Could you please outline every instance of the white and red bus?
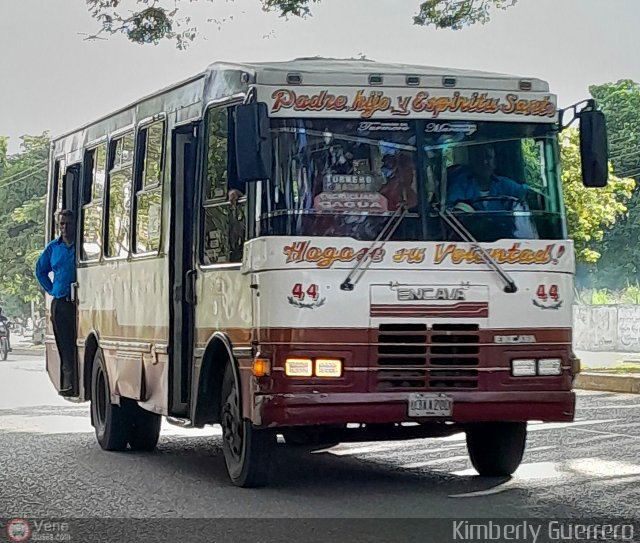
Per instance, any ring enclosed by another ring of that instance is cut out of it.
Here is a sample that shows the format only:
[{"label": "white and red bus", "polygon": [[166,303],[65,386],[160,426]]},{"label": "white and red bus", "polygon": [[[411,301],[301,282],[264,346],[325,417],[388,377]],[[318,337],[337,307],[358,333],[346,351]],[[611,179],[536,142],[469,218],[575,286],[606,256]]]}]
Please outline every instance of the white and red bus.
[{"label": "white and red bus", "polygon": [[[483,475],[510,475],[520,463],[525,446],[527,421],[572,421],[575,401],[572,383],[579,366],[572,354],[571,330],[574,256],[563,209],[558,142],[563,117],[546,83],[537,79],[443,68],[315,58],[273,63],[213,64],[202,73],[56,139],[52,146],[47,235],[55,236],[54,213],[64,207],[77,212],[77,332],[75,401],[90,401],[92,421],[101,448],[151,450],[157,445],[161,416],[184,426],[222,425],[225,462],[234,485],[253,486],[266,484],[279,433],[287,443],[327,444],[340,442],[442,436],[465,431],[472,464]],[[589,101],[579,112],[584,182],[591,187],[607,182],[606,135],[602,114]],[[48,372],[59,388],[60,361],[50,329],[46,339]]]}]

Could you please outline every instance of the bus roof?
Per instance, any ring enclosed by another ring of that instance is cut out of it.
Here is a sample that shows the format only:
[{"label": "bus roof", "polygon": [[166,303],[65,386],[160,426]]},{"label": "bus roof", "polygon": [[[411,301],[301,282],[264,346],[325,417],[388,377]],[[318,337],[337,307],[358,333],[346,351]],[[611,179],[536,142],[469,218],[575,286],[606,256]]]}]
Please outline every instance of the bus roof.
[{"label": "bus roof", "polygon": [[[127,122],[122,120],[115,125],[109,121],[117,117],[130,117],[138,119],[161,112],[174,111],[220,98],[247,91],[250,85],[269,87],[289,85],[291,75],[299,76],[299,86],[323,86],[409,87],[408,77],[414,77],[411,87],[445,88],[444,79],[455,80],[454,87],[460,89],[491,90],[508,92],[522,90],[522,81],[527,82],[529,92],[546,93],[550,91],[547,82],[538,79],[504,74],[451,68],[377,62],[366,59],[343,59],[312,57],[284,61],[247,63],[217,62],[210,65],[201,73],[155,92],[86,124],[54,138],[55,142],[85,133],[93,127],[106,123],[110,129]],[[79,138],[85,142],[92,140],[89,134]],[[372,82],[371,76],[378,76],[377,84]]]}]

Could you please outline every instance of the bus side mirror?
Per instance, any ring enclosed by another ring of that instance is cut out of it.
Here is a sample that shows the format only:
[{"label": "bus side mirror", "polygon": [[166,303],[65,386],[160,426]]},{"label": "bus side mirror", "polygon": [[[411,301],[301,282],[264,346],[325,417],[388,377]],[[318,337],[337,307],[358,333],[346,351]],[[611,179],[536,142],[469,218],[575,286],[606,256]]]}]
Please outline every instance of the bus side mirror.
[{"label": "bus side mirror", "polygon": [[582,176],[584,186],[593,188],[606,186],[608,182],[608,146],[606,122],[605,116],[603,112],[595,110],[584,110],[577,114],[580,121],[580,147]]},{"label": "bus side mirror", "polygon": [[261,102],[254,102],[240,105],[235,108],[235,143],[237,166],[237,176],[239,181],[243,183],[270,179],[272,169],[272,141],[270,132],[267,105]]}]

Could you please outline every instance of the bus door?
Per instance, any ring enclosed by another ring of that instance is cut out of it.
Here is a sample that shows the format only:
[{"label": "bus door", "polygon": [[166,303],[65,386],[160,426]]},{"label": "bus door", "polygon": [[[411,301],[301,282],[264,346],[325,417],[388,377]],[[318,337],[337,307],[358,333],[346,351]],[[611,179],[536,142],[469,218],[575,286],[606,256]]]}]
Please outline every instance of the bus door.
[{"label": "bus door", "polygon": [[169,276],[171,288],[170,305],[169,384],[169,414],[176,416],[187,416],[190,397],[191,371],[194,339],[193,330],[195,303],[194,287],[195,283],[195,264],[193,244],[196,219],[195,206],[195,188],[198,150],[197,139],[198,125],[194,123],[173,129],[172,136],[171,223],[170,235]]},{"label": "bus door", "polygon": [[[57,228],[57,212],[63,209],[71,210],[74,214],[74,218],[76,222],[76,247],[80,246],[78,240],[80,214],[78,208],[78,193],[80,186],[81,167],[80,162],[66,167],[64,160],[60,160],[55,163],[54,181],[50,197],[48,242],[59,235]],[[47,372],[57,391],[61,390],[61,360],[54,337],[50,316],[51,300],[47,296],[44,323],[34,323],[34,336],[39,329],[45,332],[46,359]],[[77,346],[73,350],[75,356],[74,365],[75,371],[73,387],[73,396],[78,395]],[[77,300],[77,283],[73,283],[72,288],[72,298]]]}]

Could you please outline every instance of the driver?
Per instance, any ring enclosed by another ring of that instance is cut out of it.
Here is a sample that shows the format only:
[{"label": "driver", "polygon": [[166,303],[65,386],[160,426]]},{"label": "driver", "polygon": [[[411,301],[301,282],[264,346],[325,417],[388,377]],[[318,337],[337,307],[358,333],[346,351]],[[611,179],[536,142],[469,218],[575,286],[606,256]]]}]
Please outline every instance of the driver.
[{"label": "driver", "polygon": [[459,209],[463,211],[482,210],[489,211],[504,211],[512,209],[514,200],[524,201],[528,193],[528,187],[509,178],[496,175],[496,155],[493,146],[483,145],[469,148],[469,166],[454,166],[450,168],[447,201],[448,207]]}]

